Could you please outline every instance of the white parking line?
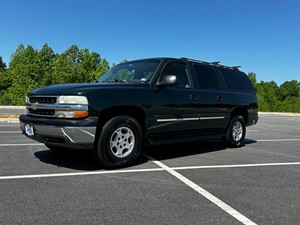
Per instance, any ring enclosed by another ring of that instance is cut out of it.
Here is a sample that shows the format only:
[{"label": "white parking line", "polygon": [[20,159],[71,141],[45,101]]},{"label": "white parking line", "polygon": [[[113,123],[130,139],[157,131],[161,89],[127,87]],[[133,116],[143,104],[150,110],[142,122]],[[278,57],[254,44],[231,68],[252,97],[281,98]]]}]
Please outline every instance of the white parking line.
[{"label": "white parking line", "polygon": [[[0,176],[0,180],[22,179],[43,178],[57,177],[78,176],[96,175],[109,174],[126,173],[147,172],[163,171],[166,169],[162,168],[151,168],[147,169],[130,169],[116,170],[100,171],[86,172],[66,173],[44,174],[22,175],[4,176]],[[275,163],[253,164],[248,164],[226,165],[219,165],[201,166],[197,166],[175,167],[169,167],[170,169],[175,170],[183,170],[204,169],[208,169],[229,168],[239,168],[248,167],[279,166],[283,166],[300,165],[300,162],[289,162],[285,163]]]},{"label": "white parking line", "polygon": [[25,143],[23,144],[0,144],[0,147],[6,147],[13,146],[11,147],[16,146],[41,146],[45,144],[39,143]]},{"label": "white parking line", "polygon": [[296,165],[300,165],[300,162],[288,162],[286,163],[270,163],[252,164],[246,164],[228,165],[220,165],[202,166],[195,166],[177,167],[172,167],[173,170],[184,170],[201,169],[210,169],[227,168],[235,168],[252,167],[258,167],[275,166],[283,166]]},{"label": "white parking line", "polygon": [[13,133],[17,133],[22,134],[22,132],[20,131],[0,131],[1,135],[2,133],[4,134],[8,133],[6,134]]},{"label": "white parking line", "polygon": [[255,223],[234,209],[221,200],[216,197],[198,185],[182,175],[173,169],[158,161],[152,157],[146,154],[143,155],[154,163],[168,172],[184,183],[191,188],[216,205],[230,215],[235,218],[242,223],[246,225],[254,225],[257,223]]},{"label": "white parking line", "polygon": [[269,139],[255,140],[258,142],[279,142],[294,141],[300,141],[300,139],[296,138],[294,139]]},{"label": "white parking line", "polygon": [[0,180],[4,180],[21,179],[43,178],[60,177],[78,176],[93,175],[109,174],[124,173],[131,173],[142,172],[159,171],[163,171],[163,169],[161,168],[153,168],[149,169],[142,169],[122,170],[118,170],[102,171],[86,172],[66,173],[46,174],[26,175],[5,176],[0,176]]}]

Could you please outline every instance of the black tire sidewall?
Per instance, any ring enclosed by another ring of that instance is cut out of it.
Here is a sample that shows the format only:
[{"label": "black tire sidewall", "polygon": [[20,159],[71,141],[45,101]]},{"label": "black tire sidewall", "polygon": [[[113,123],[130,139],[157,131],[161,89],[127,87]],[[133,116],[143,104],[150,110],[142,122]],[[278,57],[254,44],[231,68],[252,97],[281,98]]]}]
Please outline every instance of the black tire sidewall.
[{"label": "black tire sidewall", "polygon": [[[118,116],[109,120],[104,126],[101,133],[98,141],[97,150],[98,161],[107,168],[114,168],[124,166],[129,164],[133,162],[140,155],[142,144],[142,131],[140,126],[138,122],[134,118],[127,116]],[[123,158],[118,158],[111,152],[110,147],[110,142],[111,136],[119,127],[126,127],[130,129],[133,133],[135,138],[135,145],[131,153],[127,156]]]},{"label": "black tire sidewall", "polygon": [[[234,148],[241,147],[245,138],[246,133],[246,129],[245,122],[243,117],[239,115],[235,116],[231,119],[230,124],[227,131],[226,142],[228,147],[232,147]],[[243,131],[242,136],[239,141],[234,140],[232,134],[233,127],[236,122],[240,122],[242,126]]]}]

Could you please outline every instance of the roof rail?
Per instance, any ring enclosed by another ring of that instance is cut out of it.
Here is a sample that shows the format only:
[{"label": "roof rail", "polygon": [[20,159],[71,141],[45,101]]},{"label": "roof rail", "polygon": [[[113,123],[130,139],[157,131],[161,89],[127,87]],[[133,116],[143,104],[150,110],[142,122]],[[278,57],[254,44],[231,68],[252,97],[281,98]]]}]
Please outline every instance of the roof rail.
[{"label": "roof rail", "polygon": [[220,61],[210,62],[203,61],[189,58],[183,57],[179,58],[183,60],[187,60],[189,61],[201,63],[210,65],[214,65],[230,69],[236,70],[240,68],[242,66],[227,66],[220,64]]},{"label": "roof rail", "polygon": [[242,67],[240,66],[230,66],[230,68],[236,70]]},{"label": "roof rail", "polygon": [[189,60],[190,61],[202,63],[209,64],[217,65],[221,62],[218,61],[214,62],[208,62],[194,59],[183,57],[182,57],[179,59],[185,60]]}]

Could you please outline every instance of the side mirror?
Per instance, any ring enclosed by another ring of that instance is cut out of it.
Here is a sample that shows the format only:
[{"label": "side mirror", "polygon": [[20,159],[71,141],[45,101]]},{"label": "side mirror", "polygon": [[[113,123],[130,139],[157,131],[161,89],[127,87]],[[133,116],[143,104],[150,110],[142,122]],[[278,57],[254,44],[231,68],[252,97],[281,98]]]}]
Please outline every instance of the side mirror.
[{"label": "side mirror", "polygon": [[162,80],[162,81],[157,83],[157,86],[169,86],[176,85],[177,83],[177,77],[174,75],[165,75]]}]

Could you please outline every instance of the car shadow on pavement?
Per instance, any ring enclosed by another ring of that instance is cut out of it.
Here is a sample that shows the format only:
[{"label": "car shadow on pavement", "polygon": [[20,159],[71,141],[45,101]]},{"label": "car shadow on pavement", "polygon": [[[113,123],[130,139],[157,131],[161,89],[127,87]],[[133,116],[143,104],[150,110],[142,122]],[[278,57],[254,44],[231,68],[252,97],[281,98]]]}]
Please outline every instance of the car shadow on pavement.
[{"label": "car shadow on pavement", "polygon": [[54,165],[58,167],[63,167],[78,170],[88,170],[86,171],[101,169],[99,165],[98,166],[93,156],[93,152],[89,150],[88,151],[84,150],[85,151],[75,150],[70,150],[59,152],[55,152],[51,150],[46,149],[34,153],[35,157],[39,159],[42,162],[48,164]]},{"label": "car shadow on pavement", "polygon": [[[155,146],[150,146],[146,148],[145,152],[152,156],[153,157],[157,160],[164,160],[183,157],[188,156],[205,154],[207,153],[225,150],[228,149],[223,142],[222,142],[218,140],[202,140],[204,141],[190,142],[175,144]],[[256,141],[251,139],[245,139],[244,144],[239,148],[237,149],[242,150],[246,146],[256,143]]]},{"label": "car shadow on pavement", "polygon": [[[94,152],[91,150],[66,150],[59,152],[55,152],[49,149],[45,149],[34,153],[35,157],[44,163],[53,165],[59,167],[85,171],[91,171],[105,169],[99,165],[95,158]],[[182,143],[176,144],[160,145],[154,146],[148,146],[143,148],[143,152],[145,152],[153,157],[157,160],[163,160],[195,155],[199,155],[208,153],[218,151],[226,150],[226,146],[222,142],[213,140],[207,140],[209,141],[189,142]],[[139,165],[146,164],[149,160],[142,155],[133,163],[128,167],[133,167]],[[256,143],[256,141],[251,139],[244,140],[245,146],[250,145]],[[243,146],[239,149],[239,150],[243,150]]]},{"label": "car shadow on pavement", "polygon": [[[73,149],[69,150],[65,150],[60,152],[54,151],[47,149],[46,149],[34,153],[34,156],[42,162],[48,164],[54,165],[58,167],[68,168],[70,169],[87,171],[91,171],[105,169],[96,161],[94,153],[92,150],[77,150]],[[135,163],[130,166],[133,166],[146,163],[148,160],[143,157],[140,157]]]}]

